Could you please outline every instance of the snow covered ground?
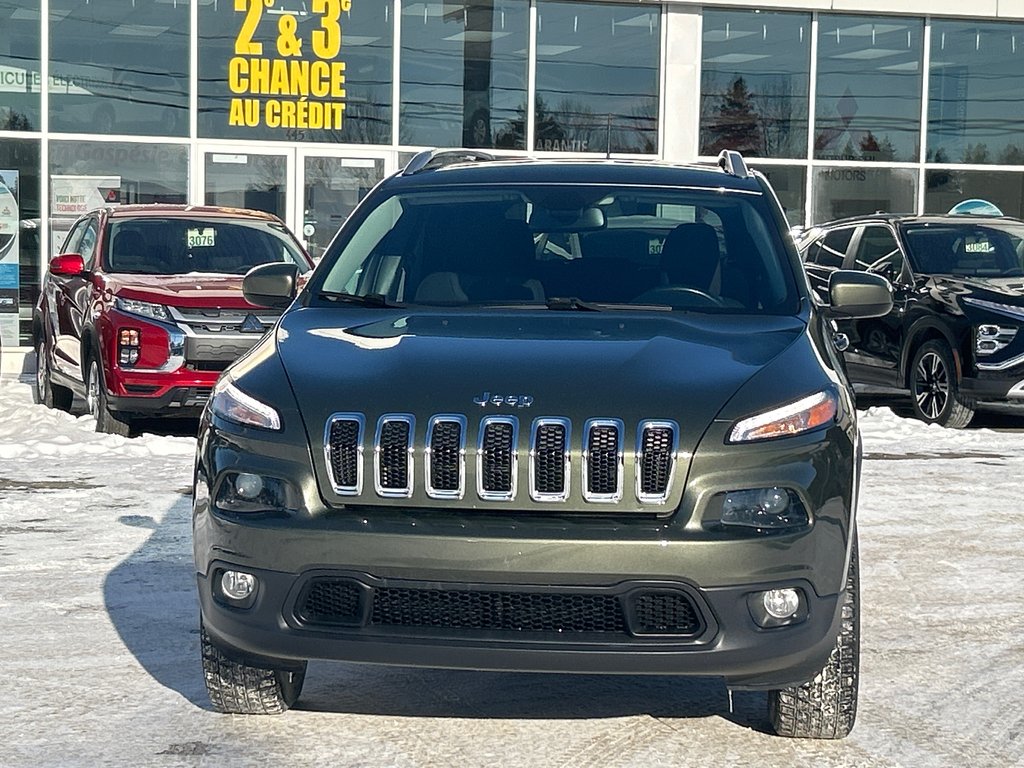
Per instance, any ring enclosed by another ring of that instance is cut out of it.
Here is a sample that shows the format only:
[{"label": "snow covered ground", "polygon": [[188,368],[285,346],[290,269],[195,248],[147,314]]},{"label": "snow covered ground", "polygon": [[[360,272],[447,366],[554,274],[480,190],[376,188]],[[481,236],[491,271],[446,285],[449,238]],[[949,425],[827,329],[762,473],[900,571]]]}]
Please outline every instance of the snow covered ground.
[{"label": "snow covered ground", "polygon": [[666,678],[491,674],[312,663],[299,706],[280,717],[224,716],[211,712],[201,678],[190,535],[190,483],[194,438],[148,434],[132,439],[96,434],[92,420],[33,406],[26,381],[0,381],[0,766],[291,766],[638,766],[909,766],[1019,766],[1024,764],[1024,509],[1024,431],[984,428],[949,431],[898,418],[882,408],[861,413],[866,455],[860,513],[863,604],[861,705],[857,727],[846,741],[819,743],[780,739],[764,733],[764,695],[736,694],[731,711],[725,690],[714,683]]}]

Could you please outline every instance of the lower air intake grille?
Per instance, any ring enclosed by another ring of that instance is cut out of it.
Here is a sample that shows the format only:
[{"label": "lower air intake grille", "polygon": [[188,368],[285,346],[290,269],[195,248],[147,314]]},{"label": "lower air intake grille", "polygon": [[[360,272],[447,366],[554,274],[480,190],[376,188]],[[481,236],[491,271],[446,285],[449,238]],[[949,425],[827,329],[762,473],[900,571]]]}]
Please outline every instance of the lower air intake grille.
[{"label": "lower air intake grille", "polygon": [[297,615],[303,622],[314,624],[351,624],[360,618],[360,599],[361,589],[355,582],[332,579],[318,579],[311,582],[298,606]]},{"label": "lower air intake grille", "polygon": [[468,629],[494,631],[531,632],[623,633],[626,626],[618,598],[609,594],[543,593],[385,588],[375,590],[371,624],[384,626]]},{"label": "lower air intake grille", "polygon": [[701,620],[690,598],[682,592],[645,592],[635,597],[633,602],[636,632],[650,634],[694,635],[700,632],[702,628]]}]

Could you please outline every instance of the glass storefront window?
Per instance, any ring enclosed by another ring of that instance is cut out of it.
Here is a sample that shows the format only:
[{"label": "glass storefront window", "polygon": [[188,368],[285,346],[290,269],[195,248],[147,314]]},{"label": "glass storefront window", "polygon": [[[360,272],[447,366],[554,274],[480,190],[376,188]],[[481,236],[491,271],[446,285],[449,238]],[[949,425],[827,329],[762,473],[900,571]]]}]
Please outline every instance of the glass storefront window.
[{"label": "glass storefront window", "polygon": [[780,158],[805,158],[807,154],[808,102],[810,66],[811,20],[810,14],[704,10],[703,17],[701,88],[700,155],[716,155],[723,149],[734,149],[748,156]]},{"label": "glass storefront window", "polygon": [[465,3],[436,0],[426,2],[403,0],[401,40],[401,102],[400,143],[411,145],[525,148],[525,136],[523,131],[527,89],[529,5],[518,0],[475,0]]},{"label": "glass storefront window", "polygon": [[923,19],[912,18],[822,15],[819,19],[818,56],[815,113],[815,158],[829,160],[918,161],[920,139]]},{"label": "glass storefront window", "polygon": [[104,205],[136,203],[186,203],[188,193],[188,146],[159,143],[145,143],[79,141],[52,141],[49,146],[50,244],[52,254],[56,252],[76,218],[87,211]]},{"label": "glass storefront window", "polygon": [[0,0],[0,130],[21,131],[37,131],[41,129],[40,62],[40,0]]},{"label": "glass storefront window", "polygon": [[820,223],[834,219],[879,212],[909,213],[916,211],[916,200],[918,171],[914,169],[895,168],[845,167],[819,167],[814,170],[813,189],[812,223]]},{"label": "glass storefront window", "polygon": [[806,186],[806,168],[802,166],[794,167],[771,165],[760,165],[755,168],[764,174],[775,191],[784,210],[790,226],[803,225],[805,216]]},{"label": "glass storefront window", "polygon": [[658,147],[660,32],[660,7],[537,0],[537,26],[535,151],[657,153]]},{"label": "glass storefront window", "polygon": [[938,163],[955,162],[1024,165],[1024,116],[1020,109],[1020,95],[1024,89],[1024,24],[935,21],[932,26],[929,89],[927,160]]},{"label": "glass storefront window", "polygon": [[40,140],[4,139],[0,141],[0,337],[4,346],[30,345],[32,308],[38,298],[40,281],[40,215],[39,211],[40,169]]},{"label": "glass storefront window", "polygon": [[50,0],[50,52],[49,93],[50,129],[56,131],[98,134],[125,134],[175,137],[188,135],[189,54],[189,3],[184,1],[172,3],[150,2],[127,3],[120,0]]},{"label": "glass storefront window", "polygon": [[199,9],[199,136],[209,138],[391,144],[393,18],[392,3],[361,0],[237,0],[202,3]]},{"label": "glass storefront window", "polygon": [[1024,218],[1024,173],[1017,172],[977,171],[950,169],[929,169],[925,175],[926,182],[924,209],[925,213],[946,213],[954,206],[966,200],[985,200],[995,205],[1005,215]]}]

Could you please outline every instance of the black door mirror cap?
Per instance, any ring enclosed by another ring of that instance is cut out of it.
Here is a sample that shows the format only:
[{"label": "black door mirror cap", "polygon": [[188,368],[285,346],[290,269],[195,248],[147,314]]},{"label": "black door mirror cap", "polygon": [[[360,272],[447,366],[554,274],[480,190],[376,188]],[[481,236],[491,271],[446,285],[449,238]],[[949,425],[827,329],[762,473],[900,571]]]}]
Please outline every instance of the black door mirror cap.
[{"label": "black door mirror cap", "polygon": [[256,306],[275,308],[287,307],[296,298],[299,269],[295,263],[274,262],[253,267],[243,278],[242,287],[243,297],[250,303]]}]

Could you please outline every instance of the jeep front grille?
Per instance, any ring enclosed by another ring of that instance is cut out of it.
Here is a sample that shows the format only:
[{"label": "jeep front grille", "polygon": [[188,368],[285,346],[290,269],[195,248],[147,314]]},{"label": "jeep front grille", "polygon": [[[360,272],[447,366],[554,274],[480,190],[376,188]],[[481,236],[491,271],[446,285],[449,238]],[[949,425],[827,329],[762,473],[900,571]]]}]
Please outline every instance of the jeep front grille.
[{"label": "jeep front grille", "polygon": [[[385,414],[378,419],[373,444],[374,493],[383,498],[411,498],[417,489],[415,466],[420,463],[423,480],[419,490],[434,499],[463,499],[466,494],[467,478],[475,477],[475,496],[484,501],[512,501],[518,498],[519,459],[528,460],[528,497],[536,502],[566,502],[574,491],[587,502],[613,504],[624,501],[626,442],[627,434],[634,434],[632,474],[635,478],[635,500],[646,505],[664,504],[672,493],[678,453],[679,427],[670,420],[643,420],[629,433],[621,419],[597,418],[585,422],[574,451],[581,461],[573,463],[573,431],[568,419],[549,417],[533,419],[527,445],[522,445],[518,419],[514,416],[487,416],[474,425],[462,414],[439,414],[428,419],[425,432],[417,435],[415,418],[408,414]],[[364,453],[368,437],[363,414],[341,412],[329,417],[324,434],[324,453],[331,485],[338,495],[357,496],[363,495]],[[467,451],[470,455],[471,470],[467,472]],[[423,450],[416,451],[417,437]]]}]

